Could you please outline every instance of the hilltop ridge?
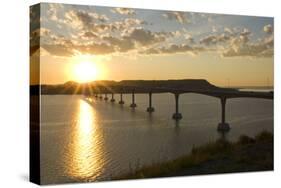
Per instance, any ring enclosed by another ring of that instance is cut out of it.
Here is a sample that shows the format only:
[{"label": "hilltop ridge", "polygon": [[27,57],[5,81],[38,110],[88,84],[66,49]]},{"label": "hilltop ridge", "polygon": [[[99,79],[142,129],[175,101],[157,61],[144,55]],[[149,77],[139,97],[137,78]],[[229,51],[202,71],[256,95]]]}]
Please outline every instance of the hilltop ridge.
[{"label": "hilltop ridge", "polygon": [[[160,92],[164,92],[163,89],[166,88],[173,90],[174,89],[178,89],[201,90],[210,90],[214,91],[221,90],[233,90],[235,89],[223,88],[214,85],[203,79],[182,79],[178,80],[174,79],[170,79],[168,80],[126,80],[118,81],[106,80],[102,80],[85,83],[78,83],[73,81],[69,81],[63,84],[49,85],[40,85],[41,89],[41,94],[88,94],[98,92],[104,93],[119,92],[128,93],[133,90],[139,93],[145,93],[151,91]],[[30,85],[31,94],[33,90],[39,89],[39,85]]]}]

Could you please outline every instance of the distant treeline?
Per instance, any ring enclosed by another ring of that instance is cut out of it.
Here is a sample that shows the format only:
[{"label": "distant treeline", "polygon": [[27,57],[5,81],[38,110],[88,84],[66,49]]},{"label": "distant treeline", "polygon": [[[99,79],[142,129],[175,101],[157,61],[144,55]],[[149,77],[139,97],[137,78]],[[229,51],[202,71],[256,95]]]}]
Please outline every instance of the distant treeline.
[{"label": "distant treeline", "polygon": [[55,94],[83,94],[106,93],[117,93],[121,92],[126,93],[131,93],[133,90],[137,93],[146,93],[151,91],[160,93],[163,92],[167,92],[167,90],[189,89],[192,90],[234,90],[232,89],[221,88],[211,84],[207,81],[203,79],[185,79],[183,80],[127,80],[116,82],[118,81],[110,81],[106,80],[102,81],[95,81],[87,83],[83,83],[83,84],[71,81],[67,82],[63,84],[51,85],[30,85],[30,91],[31,95],[38,94],[39,89],[41,89],[41,94],[46,94],[50,95]]}]

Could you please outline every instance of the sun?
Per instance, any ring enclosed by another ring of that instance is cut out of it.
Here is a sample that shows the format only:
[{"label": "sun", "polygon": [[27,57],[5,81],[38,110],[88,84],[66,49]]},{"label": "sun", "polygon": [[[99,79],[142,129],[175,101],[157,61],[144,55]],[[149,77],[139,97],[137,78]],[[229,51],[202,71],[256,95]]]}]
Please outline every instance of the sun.
[{"label": "sun", "polygon": [[106,77],[107,73],[107,69],[105,65],[104,66],[105,59],[102,57],[94,55],[83,54],[79,54],[71,58],[70,63],[67,69],[67,74],[70,80],[72,80],[81,83],[89,82],[103,79]]},{"label": "sun", "polygon": [[79,82],[88,82],[92,81],[97,80],[100,73],[99,71],[100,71],[98,67],[95,63],[96,62],[86,61],[82,61],[74,64],[73,71],[73,75],[75,80]]}]

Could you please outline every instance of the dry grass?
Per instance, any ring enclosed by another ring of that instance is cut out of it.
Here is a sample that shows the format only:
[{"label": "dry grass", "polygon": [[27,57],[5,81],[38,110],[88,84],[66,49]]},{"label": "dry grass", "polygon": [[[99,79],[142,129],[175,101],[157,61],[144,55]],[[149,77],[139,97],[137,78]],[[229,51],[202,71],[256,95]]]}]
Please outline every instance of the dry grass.
[{"label": "dry grass", "polygon": [[273,134],[265,131],[252,138],[247,136],[241,136],[237,142],[233,143],[220,139],[213,143],[209,143],[199,147],[193,148],[191,153],[189,155],[183,156],[171,161],[159,163],[155,163],[151,165],[139,167],[126,174],[113,178],[114,179],[133,179],[146,178],[165,177],[187,175],[207,174],[218,173],[241,172],[256,171],[273,170]]}]

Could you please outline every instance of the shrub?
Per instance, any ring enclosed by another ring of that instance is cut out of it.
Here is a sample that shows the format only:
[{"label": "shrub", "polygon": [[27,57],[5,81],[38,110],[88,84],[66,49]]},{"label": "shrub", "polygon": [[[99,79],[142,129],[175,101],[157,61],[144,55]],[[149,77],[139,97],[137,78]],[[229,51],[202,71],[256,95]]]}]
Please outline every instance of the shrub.
[{"label": "shrub", "polygon": [[273,141],[273,134],[267,131],[262,131],[264,132],[259,133],[255,138],[257,141]]},{"label": "shrub", "polygon": [[238,144],[244,145],[251,144],[255,142],[255,139],[248,136],[242,135],[239,137]]}]

